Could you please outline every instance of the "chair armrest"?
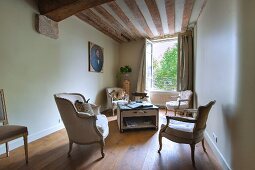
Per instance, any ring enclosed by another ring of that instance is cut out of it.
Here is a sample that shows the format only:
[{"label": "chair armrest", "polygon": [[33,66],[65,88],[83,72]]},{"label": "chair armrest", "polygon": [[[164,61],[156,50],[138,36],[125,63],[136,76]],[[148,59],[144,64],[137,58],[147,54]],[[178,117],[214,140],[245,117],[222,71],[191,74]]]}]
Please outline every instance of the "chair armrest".
[{"label": "chair armrest", "polygon": [[180,121],[190,123],[196,123],[196,119],[192,118],[184,117],[170,116],[166,116],[166,117],[169,123],[169,119],[176,120],[176,121]]},{"label": "chair armrest", "polygon": [[88,114],[90,113],[81,112],[77,112],[77,116],[80,118],[85,119],[91,118],[96,116],[93,115]]},{"label": "chair armrest", "polygon": [[198,109],[184,109],[184,112],[194,113],[198,112]]}]

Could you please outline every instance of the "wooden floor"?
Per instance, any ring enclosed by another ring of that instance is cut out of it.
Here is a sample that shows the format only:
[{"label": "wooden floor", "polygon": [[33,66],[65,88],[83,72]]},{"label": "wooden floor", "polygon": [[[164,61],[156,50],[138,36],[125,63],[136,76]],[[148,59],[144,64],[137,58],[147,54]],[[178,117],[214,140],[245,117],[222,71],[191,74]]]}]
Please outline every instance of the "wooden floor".
[{"label": "wooden floor", "polygon": [[[194,169],[192,165],[189,145],[174,143],[163,138],[163,148],[160,155],[158,152],[158,131],[152,130],[129,131],[124,133],[119,133],[117,125],[116,116],[108,117],[109,123],[110,133],[106,140],[105,153],[105,158],[101,159],[100,148],[97,144],[84,146],[78,145],[74,145],[70,158],[67,157],[68,145],[68,140],[66,131],[64,129],[33,142],[29,144],[29,165],[25,164],[23,147],[20,147],[10,152],[10,157],[0,159],[0,169],[7,169],[11,170],[16,169],[31,169],[36,170],[43,169],[47,170],[56,169],[92,169],[113,170],[117,169],[122,170],[165,170],[169,169],[178,170]],[[222,169],[212,152],[207,143],[206,142],[207,153],[204,152],[200,143],[196,145],[195,157],[196,165],[196,169],[206,170],[217,169]],[[165,118],[162,110],[160,116],[160,124],[165,123]]]}]

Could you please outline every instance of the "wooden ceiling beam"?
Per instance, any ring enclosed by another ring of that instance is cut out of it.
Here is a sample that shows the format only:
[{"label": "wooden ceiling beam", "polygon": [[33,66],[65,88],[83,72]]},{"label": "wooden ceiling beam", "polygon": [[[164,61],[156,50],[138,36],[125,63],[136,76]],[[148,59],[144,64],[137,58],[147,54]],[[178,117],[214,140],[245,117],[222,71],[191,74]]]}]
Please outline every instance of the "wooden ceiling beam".
[{"label": "wooden ceiling beam", "polygon": [[131,33],[137,37],[139,37],[139,38],[143,36],[144,35],[140,32],[139,31],[130,20],[123,11],[118,5],[117,3],[113,1],[114,2],[111,2],[107,4],[113,11],[127,26],[127,27],[131,32]]},{"label": "wooden ceiling beam", "polygon": [[127,37],[127,38],[131,39],[135,39],[133,35],[117,21],[108,11],[101,6],[94,7],[94,9],[100,14],[114,26],[116,30],[117,30]]},{"label": "wooden ceiling beam", "polygon": [[154,37],[154,36],[147,23],[144,17],[137,4],[135,0],[124,0],[126,4],[132,12],[133,13],[135,17],[138,21],[141,26],[147,34],[149,37],[150,38]]},{"label": "wooden ceiling beam", "polygon": [[97,29],[110,37],[115,40],[121,43],[122,42],[127,42],[128,40],[117,31],[104,21],[94,13],[93,12],[93,11],[89,9],[87,10],[86,10],[75,15],[77,16],[77,17],[86,22]]},{"label": "wooden ceiling beam", "polygon": [[161,36],[164,35],[164,33],[162,24],[160,15],[159,10],[158,8],[155,0],[145,0],[145,2],[148,8],[151,15],[153,21],[160,36],[161,34]]},{"label": "wooden ceiling beam", "polygon": [[182,32],[186,31],[188,26],[189,22],[192,12],[193,7],[195,0],[186,0],[185,2],[183,14],[182,27]]},{"label": "wooden ceiling beam", "polygon": [[167,16],[167,20],[168,24],[169,34],[174,34],[175,32],[175,0],[165,0],[166,12]]},{"label": "wooden ceiling beam", "polygon": [[62,20],[71,16],[86,9],[88,9],[105,3],[113,1],[114,0],[38,0],[38,5],[39,11],[41,15],[44,15],[53,20],[57,22],[62,21]]}]

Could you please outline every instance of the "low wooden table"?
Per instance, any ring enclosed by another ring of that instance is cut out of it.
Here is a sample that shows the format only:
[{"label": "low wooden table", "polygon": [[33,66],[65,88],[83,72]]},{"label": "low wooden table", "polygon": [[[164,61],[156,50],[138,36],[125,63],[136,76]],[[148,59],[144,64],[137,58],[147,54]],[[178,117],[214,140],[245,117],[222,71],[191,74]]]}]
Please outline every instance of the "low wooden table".
[{"label": "low wooden table", "polygon": [[158,129],[159,110],[158,107],[157,107],[153,105],[151,107],[131,108],[126,105],[128,104],[124,104],[118,103],[117,110],[117,117],[118,125],[120,132],[123,132],[123,130],[134,129],[138,129],[151,128]]}]

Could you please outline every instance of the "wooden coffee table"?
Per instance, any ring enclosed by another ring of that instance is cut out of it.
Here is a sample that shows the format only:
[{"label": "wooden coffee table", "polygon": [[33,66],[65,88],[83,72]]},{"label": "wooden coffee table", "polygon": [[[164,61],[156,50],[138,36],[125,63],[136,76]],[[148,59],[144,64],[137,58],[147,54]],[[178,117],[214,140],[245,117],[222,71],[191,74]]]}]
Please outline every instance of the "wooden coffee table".
[{"label": "wooden coffee table", "polygon": [[133,129],[139,129],[152,128],[157,130],[158,128],[159,108],[153,105],[151,107],[131,108],[126,105],[128,104],[118,103],[117,108],[117,117],[118,125],[120,132],[123,132],[124,130]]}]

